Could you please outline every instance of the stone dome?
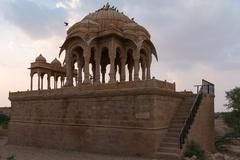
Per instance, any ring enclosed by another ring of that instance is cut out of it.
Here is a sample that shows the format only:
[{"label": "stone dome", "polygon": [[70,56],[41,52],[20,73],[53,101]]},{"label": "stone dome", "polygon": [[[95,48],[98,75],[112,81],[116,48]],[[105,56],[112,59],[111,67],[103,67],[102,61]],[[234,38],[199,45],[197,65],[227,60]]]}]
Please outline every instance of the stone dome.
[{"label": "stone dome", "polygon": [[46,58],[41,55],[43,54],[41,54],[35,59],[35,63],[36,62],[46,63]]},{"label": "stone dome", "polygon": [[61,66],[61,62],[56,58],[51,62],[52,65],[57,66]]},{"label": "stone dome", "polygon": [[131,19],[122,12],[119,12],[114,6],[110,6],[107,2],[107,4],[102,7],[102,8],[98,10],[93,13],[91,13],[85,17],[79,22],[70,27],[68,31],[67,30],[68,37],[77,36],[81,36],[83,40],[87,41],[96,37],[97,36],[105,35],[104,32],[110,33],[114,33],[120,35],[124,37],[129,36],[127,37],[132,37],[132,40],[138,41],[143,40],[150,39],[150,35],[146,29],[138,24],[134,21],[134,18],[131,18]]}]

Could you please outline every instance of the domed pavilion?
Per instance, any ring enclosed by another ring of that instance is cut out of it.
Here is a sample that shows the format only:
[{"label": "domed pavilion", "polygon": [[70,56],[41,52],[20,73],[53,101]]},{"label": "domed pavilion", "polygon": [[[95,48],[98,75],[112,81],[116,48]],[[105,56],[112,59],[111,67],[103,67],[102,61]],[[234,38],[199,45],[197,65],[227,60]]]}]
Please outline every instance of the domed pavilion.
[{"label": "domed pavilion", "polygon": [[[39,55],[30,66],[31,85],[28,91],[9,92],[9,98],[12,105],[10,122],[8,132],[8,144],[43,147],[63,150],[72,150],[76,151],[121,156],[132,156],[137,159],[141,157],[180,160],[189,143],[195,141],[206,152],[214,152],[214,85],[207,81],[203,80],[201,85],[197,85],[198,90],[196,94],[190,91],[176,91],[175,83],[155,79],[151,77],[151,65],[153,56],[158,60],[157,54],[148,31],[134,20],[107,3],[103,7],[88,15],[68,29],[66,39],[61,46],[59,56],[65,56],[62,63],[56,58],[49,63],[43,55]],[[33,90],[34,83],[33,76],[37,74],[37,90]],[[47,77],[47,88],[43,87],[45,77]],[[53,77],[55,84],[50,84]],[[57,86],[59,79],[61,86]]]},{"label": "domed pavilion", "polygon": [[[88,15],[68,29],[66,39],[61,48],[60,55],[65,49],[66,55],[65,54],[66,70],[66,86],[73,86],[73,70],[75,62],[78,68],[77,84],[79,85],[91,83],[91,76],[94,83],[98,84],[102,83],[106,83],[106,79],[109,79],[109,83],[116,83],[116,75],[118,74],[121,82],[127,81],[127,76],[129,81],[135,80],[134,81],[140,80],[139,75],[140,66],[141,68],[141,80],[151,79],[151,70],[150,70],[153,54],[157,58],[156,50],[150,39],[150,35],[146,29],[116,9],[108,4],[100,9]],[[106,69],[107,65],[110,65],[110,69],[109,74],[106,74]],[[91,65],[91,71],[92,75],[90,75],[89,66]],[[126,68],[129,74],[126,76]]]}]

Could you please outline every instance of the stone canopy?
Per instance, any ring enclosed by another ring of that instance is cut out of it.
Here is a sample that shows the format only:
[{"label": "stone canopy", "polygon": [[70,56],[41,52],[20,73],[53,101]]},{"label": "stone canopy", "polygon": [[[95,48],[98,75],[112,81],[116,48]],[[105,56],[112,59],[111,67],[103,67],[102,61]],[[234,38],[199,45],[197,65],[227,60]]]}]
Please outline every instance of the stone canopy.
[{"label": "stone canopy", "polygon": [[[66,53],[65,57],[66,67],[66,86],[73,86],[73,72],[74,64],[77,63],[78,69],[77,84],[80,85],[84,83],[89,84],[92,78],[94,84],[105,83],[106,66],[110,63],[109,83],[116,83],[116,75],[118,71],[120,81],[126,81],[126,74],[125,67],[128,66],[128,73],[129,81],[136,80],[140,80],[139,75],[140,64],[142,71],[142,80],[151,79],[150,68],[153,54],[157,58],[156,50],[150,39],[150,35],[145,28],[137,24],[134,20],[129,18],[121,12],[119,12],[115,7],[111,7],[108,3],[100,9],[88,15],[79,22],[68,29],[66,39],[61,48],[60,55],[64,50]],[[92,75],[90,75],[89,70],[90,63],[92,67]],[[83,72],[84,77],[81,76]]]},{"label": "stone canopy", "polygon": [[61,76],[61,87],[78,86],[85,84],[93,84],[95,85],[107,83],[107,82],[112,83],[130,81],[147,80],[151,79],[151,71],[152,55],[158,60],[156,50],[150,39],[151,37],[148,31],[143,27],[134,21],[134,18],[127,17],[123,12],[119,12],[117,8],[110,6],[108,2],[106,5],[92,13],[90,13],[81,20],[81,21],[74,24],[68,29],[66,38],[61,47],[59,57],[65,50],[65,57],[63,65],[59,60],[55,59],[50,63],[47,63],[46,58],[40,55],[36,58],[35,62],[31,63],[31,91],[33,88],[33,78],[34,74],[38,73],[38,90],[42,90],[43,88],[44,75],[47,75],[47,89],[52,89],[50,82],[51,77],[54,77],[54,88],[57,89],[58,79]]}]

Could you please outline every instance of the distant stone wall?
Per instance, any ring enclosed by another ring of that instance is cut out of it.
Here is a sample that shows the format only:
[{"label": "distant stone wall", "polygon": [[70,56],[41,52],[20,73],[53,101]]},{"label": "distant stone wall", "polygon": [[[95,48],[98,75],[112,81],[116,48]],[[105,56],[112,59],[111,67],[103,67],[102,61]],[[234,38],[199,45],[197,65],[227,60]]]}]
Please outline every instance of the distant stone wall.
[{"label": "distant stone wall", "polygon": [[181,101],[184,95],[178,93],[173,90],[167,90],[156,85],[154,80],[153,84],[145,83],[144,87],[140,87],[130,86],[129,88],[117,89],[82,90],[78,88],[64,88],[60,90],[53,90],[37,92],[33,92],[32,96],[25,92],[11,93],[10,97],[12,104],[12,116],[9,129],[9,143],[12,144],[38,146],[52,148],[76,150],[90,152],[104,153],[126,155],[152,155],[158,147],[161,140],[164,136],[168,128],[170,121]]},{"label": "distant stone wall", "polygon": [[192,140],[198,143],[201,147],[201,148],[205,150],[205,152],[215,152],[215,146],[214,141],[215,143],[214,137],[215,139],[214,122],[214,96],[210,95],[204,95],[198,111],[193,124],[191,127],[190,133],[188,137],[188,142],[189,144]]}]

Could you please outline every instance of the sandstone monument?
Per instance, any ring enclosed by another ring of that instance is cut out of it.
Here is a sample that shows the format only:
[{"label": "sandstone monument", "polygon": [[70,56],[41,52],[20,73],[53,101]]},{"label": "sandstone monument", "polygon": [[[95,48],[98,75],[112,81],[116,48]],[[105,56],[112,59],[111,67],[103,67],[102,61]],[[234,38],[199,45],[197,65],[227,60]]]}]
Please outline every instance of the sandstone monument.
[{"label": "sandstone monument", "polygon": [[[11,118],[9,130],[9,144],[45,147],[49,148],[73,150],[84,152],[119,155],[153,157],[161,159],[180,159],[188,142],[193,140],[200,144],[204,151],[214,152],[214,85],[204,80],[197,94],[185,91],[181,92],[176,91],[174,83],[157,80],[151,76],[151,67],[152,57],[158,58],[156,50],[150,38],[149,32],[143,27],[112,6],[107,4],[100,9],[88,15],[79,22],[70,27],[67,32],[67,37],[60,50],[60,55],[66,57],[63,63],[55,59],[49,64],[41,54],[31,65],[30,70],[31,81],[30,90],[22,92],[13,92],[8,95],[12,105]],[[37,89],[33,89],[33,77],[36,73],[38,77]],[[54,77],[54,84],[49,80]],[[48,85],[44,90],[43,83]],[[46,74],[47,80],[43,79]]]}]

